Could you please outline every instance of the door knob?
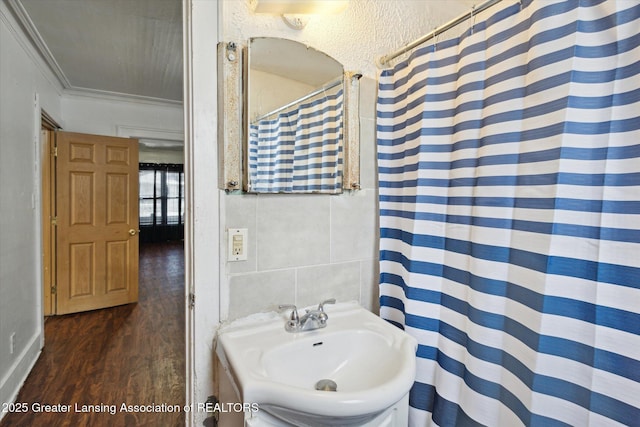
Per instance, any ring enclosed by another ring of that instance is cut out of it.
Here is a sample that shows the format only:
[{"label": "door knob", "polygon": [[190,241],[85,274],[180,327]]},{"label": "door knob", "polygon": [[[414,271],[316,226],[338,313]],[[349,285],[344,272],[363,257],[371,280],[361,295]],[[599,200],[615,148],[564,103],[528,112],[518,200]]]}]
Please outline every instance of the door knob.
[{"label": "door knob", "polygon": [[139,230],[131,229],[129,231],[129,235],[134,236],[138,233],[136,232],[139,232]]}]

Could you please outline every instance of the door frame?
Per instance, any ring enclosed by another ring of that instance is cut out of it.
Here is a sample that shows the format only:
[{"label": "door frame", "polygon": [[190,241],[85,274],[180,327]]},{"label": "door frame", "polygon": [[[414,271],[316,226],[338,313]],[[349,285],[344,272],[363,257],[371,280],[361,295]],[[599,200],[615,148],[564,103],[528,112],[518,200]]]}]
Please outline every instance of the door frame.
[{"label": "door frame", "polygon": [[55,198],[55,173],[54,140],[54,129],[47,128],[40,131],[40,135],[42,146],[42,156],[41,168],[42,172],[41,181],[42,190],[41,199],[42,246],[42,262],[43,308],[43,317],[55,314],[55,298],[53,298],[53,287],[55,282],[56,272],[55,253],[56,229],[53,225],[53,218]]},{"label": "door frame", "polygon": [[39,121],[37,134],[39,143],[40,175],[41,195],[40,193],[41,231],[42,283],[42,336],[44,336],[44,317],[55,313],[55,300],[52,296],[52,288],[55,282],[56,273],[55,254],[56,230],[52,223],[55,210],[55,179],[54,132],[62,128],[45,110],[40,107],[38,98],[36,94],[36,115]]},{"label": "door frame", "polygon": [[[224,261],[221,256],[221,229],[224,225],[224,218],[221,213],[223,200],[218,186],[217,119],[218,98],[217,89],[218,74],[216,49],[220,36],[218,29],[220,25],[219,19],[224,2],[214,2],[207,0],[183,0],[183,31],[184,93],[183,97],[185,144],[185,261],[186,359],[186,405],[203,404],[212,393],[218,395],[213,349],[216,332],[220,323],[221,305],[227,305],[220,293],[220,283],[224,276]],[[200,425],[209,414],[190,410],[186,415],[186,426]]]}]

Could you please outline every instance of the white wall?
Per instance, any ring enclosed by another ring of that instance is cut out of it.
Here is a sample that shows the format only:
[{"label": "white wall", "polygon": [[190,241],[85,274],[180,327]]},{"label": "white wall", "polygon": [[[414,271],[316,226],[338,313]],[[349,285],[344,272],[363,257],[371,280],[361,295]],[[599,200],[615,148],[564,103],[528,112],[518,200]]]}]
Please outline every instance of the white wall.
[{"label": "white wall", "polygon": [[[0,402],[11,402],[39,354],[42,336],[42,303],[40,202],[41,198],[40,180],[41,146],[39,141],[40,113],[33,100],[38,93],[40,107],[46,110],[56,121],[61,121],[60,86],[22,36],[5,3],[0,1],[0,100]],[[11,334],[15,334],[14,349],[10,352]]]},{"label": "white wall", "polygon": [[177,164],[184,164],[184,151],[168,150],[148,148],[141,146],[139,152],[139,163],[154,163]]},{"label": "white wall", "polygon": [[[278,75],[258,70],[251,69],[251,89],[248,95],[249,110],[248,117],[252,121],[257,117],[264,115],[297,99],[313,91],[316,87],[292,79],[288,79]],[[282,88],[288,88],[283,92]]]},{"label": "white wall", "polygon": [[[133,98],[100,96],[89,93],[85,95],[64,93],[61,101],[64,118],[64,131],[110,136],[158,139],[182,144],[184,140],[183,117],[183,109],[182,104],[140,100]],[[184,163],[184,154],[183,150],[159,148],[155,149],[139,145],[139,162],[154,163],[173,163],[180,164]]]},{"label": "white wall", "polygon": [[[64,93],[61,101],[64,118],[64,131],[111,136],[144,138],[183,142],[184,137],[183,118],[183,108],[181,103],[148,101],[138,99],[113,96],[103,96],[95,94]],[[153,163],[184,163],[184,152],[173,149],[153,149],[140,146],[139,151],[139,161]]]},{"label": "white wall", "polygon": [[183,134],[183,109],[181,104],[164,103],[114,97],[107,97],[88,95],[68,94],[64,93],[61,103],[64,119],[64,130],[72,132],[88,133],[100,135],[125,137],[149,135],[158,138],[165,134],[167,139],[181,138]]},{"label": "white wall", "polygon": [[[65,131],[111,136],[158,139],[182,143],[184,139],[183,112],[182,104],[140,100],[121,97],[108,97],[90,94],[85,95],[64,93],[61,100]],[[140,146],[139,151],[139,161],[153,163],[184,163],[184,152],[173,149],[153,149]]]}]

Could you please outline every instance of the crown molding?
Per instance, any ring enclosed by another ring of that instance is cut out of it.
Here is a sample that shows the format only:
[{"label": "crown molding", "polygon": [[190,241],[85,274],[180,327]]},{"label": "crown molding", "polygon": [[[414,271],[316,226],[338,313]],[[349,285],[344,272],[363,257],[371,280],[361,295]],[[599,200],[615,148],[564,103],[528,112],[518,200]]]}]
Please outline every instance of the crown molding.
[{"label": "crown molding", "polygon": [[178,142],[183,145],[184,137],[184,131],[180,129],[167,129],[143,127],[127,125],[117,125],[116,130],[117,136],[160,141],[164,141],[167,143],[174,143]]},{"label": "crown molding", "polygon": [[122,137],[133,138],[137,138],[141,149],[145,149],[151,151],[163,150],[164,151],[178,151],[182,152],[184,149],[184,130],[152,128],[126,125],[116,125],[116,135]]},{"label": "crown molding", "polygon": [[20,0],[7,0],[6,2],[14,17],[20,24],[34,47],[51,71],[65,90],[72,87],[68,79],[57,62],[23,6]]},{"label": "crown molding", "polygon": [[102,100],[110,100],[118,102],[129,102],[139,104],[147,104],[156,106],[173,107],[178,107],[182,108],[183,102],[179,100],[175,100],[123,93],[99,90],[95,89],[75,87],[72,87],[64,90],[64,95],[72,97],[84,97]]}]

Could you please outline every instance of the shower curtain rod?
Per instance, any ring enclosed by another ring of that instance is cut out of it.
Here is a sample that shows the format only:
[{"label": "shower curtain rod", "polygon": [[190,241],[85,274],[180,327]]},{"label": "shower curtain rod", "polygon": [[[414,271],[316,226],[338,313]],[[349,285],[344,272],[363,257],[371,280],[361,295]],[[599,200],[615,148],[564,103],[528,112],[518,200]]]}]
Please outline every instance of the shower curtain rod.
[{"label": "shower curtain rod", "polygon": [[502,0],[488,0],[476,7],[475,6],[469,11],[436,28],[436,29],[416,40],[406,45],[400,49],[392,53],[380,57],[377,62],[380,68],[392,60],[405,53],[424,43],[440,34],[445,32],[468,19],[473,17],[473,15],[479,13],[500,2]]},{"label": "shower curtain rod", "polygon": [[343,78],[342,76],[337,79],[316,90],[293,101],[277,109],[258,117],[251,122],[254,123],[286,109],[301,102],[313,97],[342,83],[343,83]]}]

